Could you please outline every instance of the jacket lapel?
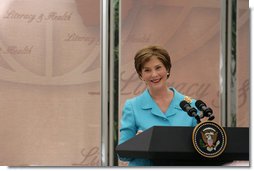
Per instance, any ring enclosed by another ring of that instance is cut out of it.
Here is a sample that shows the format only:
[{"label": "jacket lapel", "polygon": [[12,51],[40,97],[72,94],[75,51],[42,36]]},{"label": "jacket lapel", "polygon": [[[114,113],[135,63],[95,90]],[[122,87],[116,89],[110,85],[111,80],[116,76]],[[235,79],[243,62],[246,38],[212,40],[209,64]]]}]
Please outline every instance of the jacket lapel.
[{"label": "jacket lapel", "polygon": [[151,113],[154,115],[165,118],[165,116],[161,111],[158,106],[152,98],[149,93],[147,89],[146,89],[143,94],[141,98],[142,102],[142,109],[145,110],[151,110]]}]

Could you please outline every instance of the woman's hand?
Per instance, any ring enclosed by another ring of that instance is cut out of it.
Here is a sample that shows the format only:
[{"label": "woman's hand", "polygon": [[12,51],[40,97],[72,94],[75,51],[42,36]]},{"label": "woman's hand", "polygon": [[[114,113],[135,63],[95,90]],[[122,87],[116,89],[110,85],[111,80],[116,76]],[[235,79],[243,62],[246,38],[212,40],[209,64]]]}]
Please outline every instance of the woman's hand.
[{"label": "woman's hand", "polygon": [[137,135],[143,132],[142,130],[138,130],[136,134]]}]

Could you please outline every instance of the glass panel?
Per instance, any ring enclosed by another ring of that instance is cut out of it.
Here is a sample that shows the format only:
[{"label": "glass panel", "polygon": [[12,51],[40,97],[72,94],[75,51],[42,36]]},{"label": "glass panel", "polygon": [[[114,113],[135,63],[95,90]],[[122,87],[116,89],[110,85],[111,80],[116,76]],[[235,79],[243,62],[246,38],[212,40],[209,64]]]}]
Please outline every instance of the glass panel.
[{"label": "glass panel", "polygon": [[35,165],[58,166],[68,166],[85,165],[92,166],[100,164],[100,114],[101,110],[100,101],[100,15],[100,0],[0,0],[0,37],[0,90],[1,96],[0,101],[0,152],[0,165],[19,166]]},{"label": "glass panel", "polygon": [[[219,98],[219,93],[220,89],[219,85],[220,53],[220,26],[221,0],[183,0],[179,1],[173,0],[121,0],[121,19],[120,60],[120,96],[119,119],[121,119],[121,110],[126,99],[133,97],[139,94],[146,88],[144,83],[138,77],[134,68],[134,56],[137,50],[149,45],[159,45],[168,50],[171,57],[172,63],[171,75],[169,79],[169,85],[175,88],[182,93],[197,99],[203,100],[207,105],[213,109],[215,116],[215,122],[220,123]],[[121,166],[127,163],[120,163]]]},{"label": "glass panel", "polygon": [[237,52],[238,58],[237,56],[238,62],[237,60],[238,84],[238,109],[236,117],[237,119],[236,124],[237,122],[237,127],[249,127],[250,123],[249,124],[250,106],[250,43],[249,45],[250,39],[250,24],[249,17],[250,13],[249,8],[249,0],[238,0],[237,2],[238,7],[237,24]]}]

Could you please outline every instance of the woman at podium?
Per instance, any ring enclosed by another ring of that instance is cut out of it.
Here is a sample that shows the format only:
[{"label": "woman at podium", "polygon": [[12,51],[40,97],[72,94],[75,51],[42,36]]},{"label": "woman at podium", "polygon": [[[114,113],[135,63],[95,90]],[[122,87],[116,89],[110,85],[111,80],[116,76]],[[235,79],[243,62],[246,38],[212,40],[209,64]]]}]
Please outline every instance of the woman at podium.
[{"label": "woman at podium", "polygon": [[[193,127],[197,124],[197,120],[193,117],[191,117],[183,111],[179,105],[181,101],[185,100],[189,103],[191,107],[195,107],[195,100],[189,97],[182,94],[172,87],[168,87],[168,79],[170,79],[171,71],[171,60],[168,52],[164,48],[157,46],[150,46],[142,49],[137,52],[134,58],[134,62],[136,71],[139,77],[146,85],[145,91],[141,94],[126,101],[123,108],[122,113],[119,144],[123,143],[133,137],[137,134],[151,127],[156,126],[193,126]],[[152,161],[144,159],[130,158],[120,158],[120,160],[127,161],[129,162],[129,166],[146,166],[153,165]]]}]

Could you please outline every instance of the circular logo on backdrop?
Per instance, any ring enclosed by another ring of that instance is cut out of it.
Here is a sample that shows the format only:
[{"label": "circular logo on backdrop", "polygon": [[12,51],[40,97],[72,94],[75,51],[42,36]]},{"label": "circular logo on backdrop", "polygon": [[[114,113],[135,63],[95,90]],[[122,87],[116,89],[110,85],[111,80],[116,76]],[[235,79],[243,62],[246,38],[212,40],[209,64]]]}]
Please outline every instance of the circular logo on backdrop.
[{"label": "circular logo on backdrop", "polygon": [[225,132],[223,128],[217,124],[213,122],[202,122],[195,127],[192,134],[192,140],[194,147],[198,153],[205,157],[209,158],[213,158],[218,156],[223,153],[227,144],[227,137]]}]

